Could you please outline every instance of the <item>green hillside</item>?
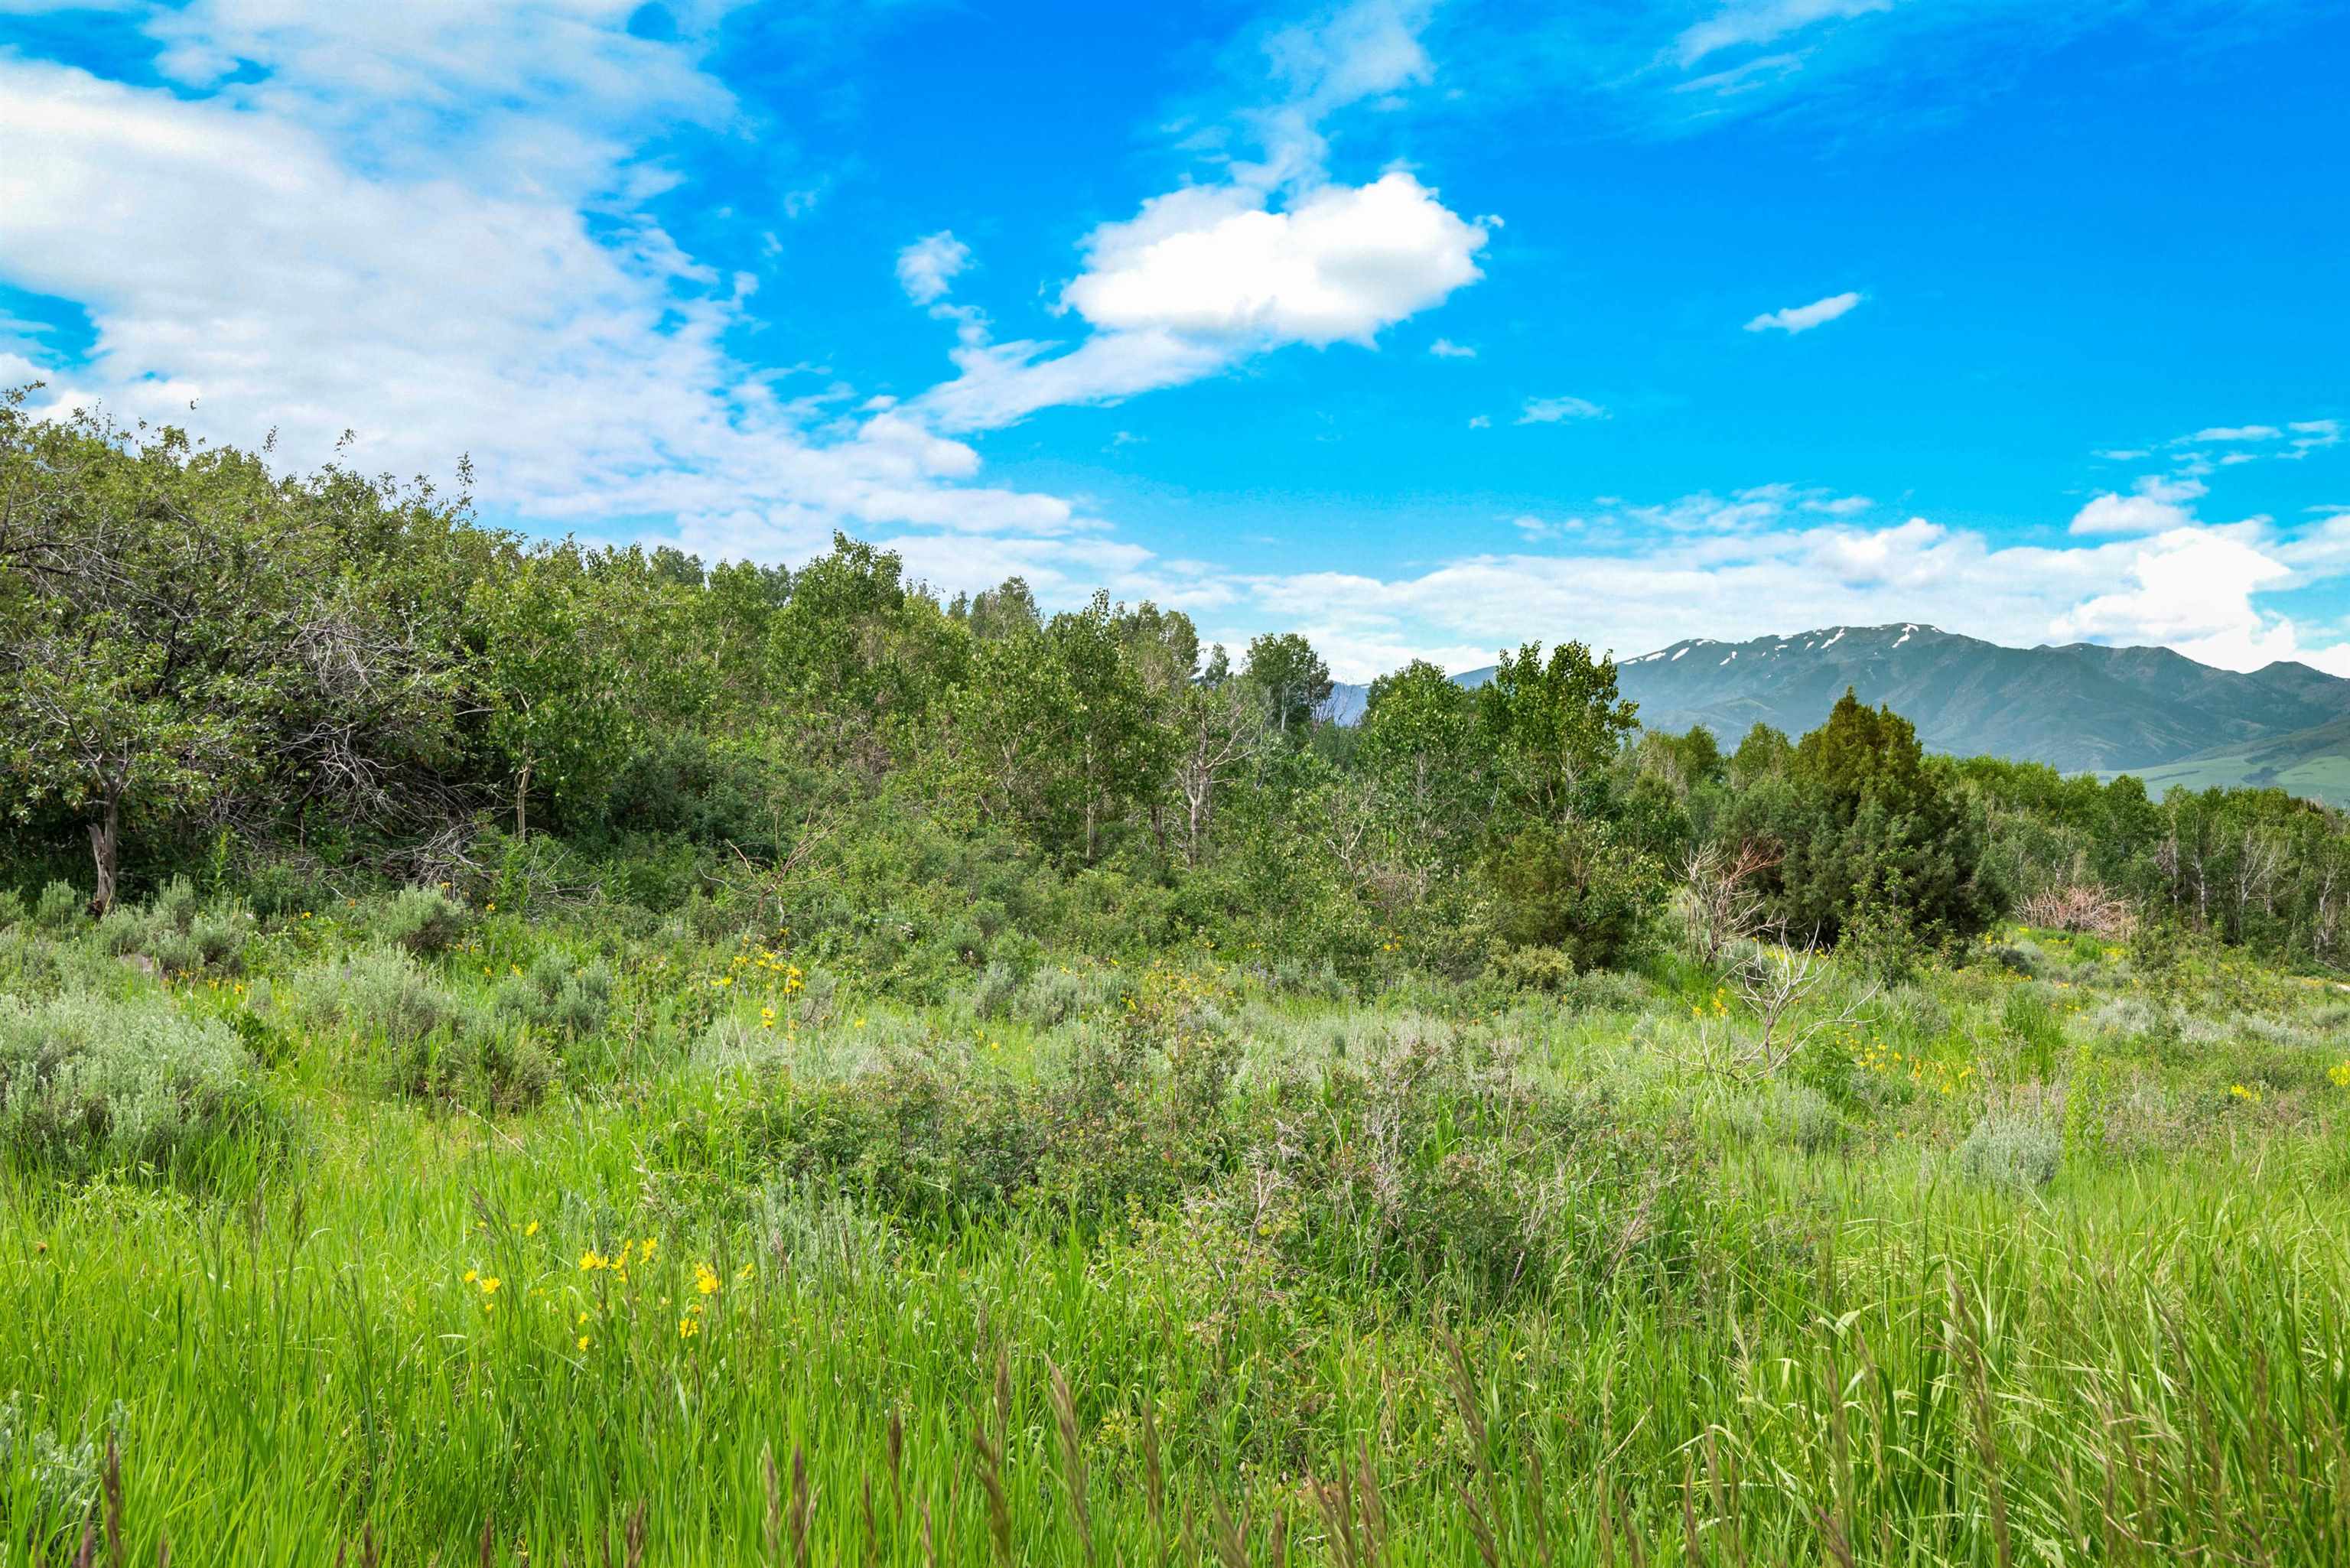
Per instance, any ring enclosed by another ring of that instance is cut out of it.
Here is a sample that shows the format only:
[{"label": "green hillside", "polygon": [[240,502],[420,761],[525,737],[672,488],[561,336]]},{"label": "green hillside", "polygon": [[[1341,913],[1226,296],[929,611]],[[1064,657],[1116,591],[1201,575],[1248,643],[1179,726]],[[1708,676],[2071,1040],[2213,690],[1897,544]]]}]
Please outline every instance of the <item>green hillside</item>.
[{"label": "green hillside", "polygon": [[2166,765],[2135,770],[2154,794],[2180,785],[2196,789],[2236,786],[2268,787],[2350,808],[2350,719],[2344,719],[2255,743],[2217,749]]}]

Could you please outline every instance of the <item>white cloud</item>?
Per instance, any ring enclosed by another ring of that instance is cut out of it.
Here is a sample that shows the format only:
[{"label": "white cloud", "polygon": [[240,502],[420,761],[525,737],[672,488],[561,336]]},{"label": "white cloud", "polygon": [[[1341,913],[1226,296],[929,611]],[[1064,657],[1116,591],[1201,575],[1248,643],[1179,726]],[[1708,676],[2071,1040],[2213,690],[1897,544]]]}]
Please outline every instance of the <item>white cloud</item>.
[{"label": "white cloud", "polygon": [[[650,45],[621,31],[629,7],[599,0],[496,7],[440,3],[357,11],[326,26],[278,0],[241,0],[161,15],[180,92],[120,84],[60,66],[0,56],[0,278],[82,305],[96,337],[85,365],[42,365],[52,407],[103,400],[119,417],[172,421],[247,443],[276,428],[289,463],[323,461],[347,426],[359,432],[350,459],[369,471],[445,473],[470,452],[482,494],[502,512],[559,526],[629,516],[677,516],[687,530],[748,512],[816,547],[836,524],[874,533],[900,526],[1072,539],[1101,526],[1064,500],[978,485],[976,452],[898,411],[848,415],[849,389],[804,374],[754,370],[725,351],[753,285],[696,262],[640,208],[668,176],[636,161],[625,133],[732,113],[726,95],[697,69],[690,44]],[[255,61],[266,74],[203,88],[234,60]]]},{"label": "white cloud", "polygon": [[1274,82],[1282,91],[1275,103],[1247,114],[1264,149],[1263,162],[1236,167],[1235,182],[1262,188],[1318,182],[1327,151],[1321,123],[1336,110],[1431,81],[1435,67],[1419,40],[1436,0],[1351,0],[1300,23],[1276,31],[1265,41],[1264,57]]},{"label": "white cloud", "polygon": [[1891,9],[1893,0],[1731,0],[1713,16],[1687,27],[1678,36],[1674,50],[1684,67],[1724,49],[1764,44],[1824,21],[1843,19]]},{"label": "white cloud", "polygon": [[2291,433],[2288,452],[2282,455],[2298,460],[2312,452],[2332,447],[2339,443],[2344,436],[2341,421],[2330,419],[2291,422],[2286,428]]},{"label": "white cloud", "polygon": [[2172,479],[2153,475],[2139,478],[2132,494],[2106,493],[2096,495],[2075,514],[2069,526],[2070,533],[2085,535],[2159,533],[2194,525],[2197,518],[2186,504],[2207,494],[2207,487],[2196,478]]},{"label": "white cloud", "polygon": [[1062,291],[1062,303],[1095,329],[1089,337],[1064,353],[1052,343],[964,341],[951,355],[962,374],[919,400],[944,430],[965,431],[999,427],[1048,406],[1106,402],[1216,374],[1254,355],[1290,345],[1373,344],[1380,330],[1432,306],[1482,275],[1475,261],[1487,232],[1457,217],[1409,172],[1393,171],[1363,187],[1323,186],[1300,193],[1284,211],[1265,207],[1265,193],[1242,185],[1192,187],[1149,200],[1137,218],[1098,227],[1086,243],[1086,269]]},{"label": "white cloud", "polygon": [[1356,0],[1270,36],[1264,52],[1276,93],[1273,102],[1242,115],[1263,151],[1262,161],[1229,162],[1221,182],[1187,185],[1144,201],[1135,217],[1099,224],[1083,243],[1083,269],[1059,291],[1058,305],[1090,330],[1074,348],[1037,339],[992,343],[981,324],[969,319],[951,357],[961,374],[917,400],[923,413],[951,431],[995,428],[1052,405],[1107,402],[1217,374],[1255,356],[1294,345],[1374,344],[1381,330],[1434,306],[1482,275],[1475,260],[1499,222],[1461,220],[1411,172],[1398,168],[1360,187],[1329,181],[1322,123],[1339,109],[1430,80],[1434,68],[1418,38],[1434,0]]},{"label": "white cloud", "polygon": [[1063,293],[1063,301],[1097,328],[1114,331],[1152,330],[1325,346],[1341,340],[1368,344],[1380,329],[1434,304],[1481,275],[1473,257],[1487,241],[1484,231],[1456,217],[1409,172],[1394,171],[1361,188],[1325,187],[1305,192],[1285,213],[1253,209],[1240,188],[1191,189],[1152,199],[1135,220],[1100,226],[1087,242],[1087,268]]},{"label": "white cloud", "polygon": [[2139,546],[2128,566],[2136,587],[2094,596],[2055,619],[2056,635],[2168,646],[2191,658],[2223,668],[2251,670],[2278,659],[2302,658],[2350,674],[2350,647],[2305,649],[2291,619],[2264,618],[2251,605],[2254,594],[2283,585],[2293,574],[2251,529],[2187,529],[2168,532]]},{"label": "white cloud", "polygon": [[921,305],[932,304],[949,292],[952,280],[969,265],[972,254],[968,246],[956,239],[951,231],[942,230],[910,244],[898,254],[895,275],[910,300]]},{"label": "white cloud", "polygon": [[2282,435],[2282,431],[2274,426],[2262,425],[2249,425],[2234,427],[2210,427],[2178,440],[2172,444],[2253,442],[2275,441]]},{"label": "white cloud", "polygon": [[1571,421],[1605,420],[1612,417],[1607,409],[1588,400],[1574,396],[1557,396],[1527,400],[1516,422],[1522,425],[1558,423]]},{"label": "white cloud", "polygon": [[1474,347],[1460,345],[1446,337],[1439,337],[1431,343],[1429,351],[1431,356],[1442,358],[1457,358],[1465,359],[1476,358],[1478,351]]},{"label": "white cloud", "polygon": [[[2064,548],[1993,545],[1983,535],[1913,517],[1880,529],[1800,523],[1803,490],[1760,485],[1728,502],[1702,495],[1574,520],[1571,549],[1471,556],[1397,580],[1327,571],[1247,580],[1254,627],[1298,627],[1322,646],[1400,652],[1387,665],[1332,663],[1344,679],[1362,680],[1410,658],[1465,648],[1481,651],[1447,667],[1469,668],[1527,637],[1575,637],[1627,656],[1692,636],[1732,639],[1822,626],[1919,620],[2021,647],[2054,639],[2168,645],[2210,663],[2245,670],[2288,657],[2350,675],[2350,644],[2312,640],[2292,621],[2260,608],[2260,595],[2350,571],[2350,518],[2333,539],[2279,542],[2260,524],[2179,529],[2150,538],[2089,542]],[[1569,528],[1530,517],[1513,520],[1531,543],[1565,538]],[[1650,525],[1660,515],[1711,524],[1659,535]]]},{"label": "white cloud", "polygon": [[1468,421],[1469,428],[1475,429],[1489,429],[1492,425],[1492,420],[1489,415],[1480,414],[1471,417]]},{"label": "white cloud", "polygon": [[1820,299],[1804,306],[1789,307],[1759,315],[1745,324],[1744,330],[1751,333],[1771,330],[1783,331],[1790,335],[1799,334],[1842,317],[1863,301],[1858,292],[1846,292]]}]

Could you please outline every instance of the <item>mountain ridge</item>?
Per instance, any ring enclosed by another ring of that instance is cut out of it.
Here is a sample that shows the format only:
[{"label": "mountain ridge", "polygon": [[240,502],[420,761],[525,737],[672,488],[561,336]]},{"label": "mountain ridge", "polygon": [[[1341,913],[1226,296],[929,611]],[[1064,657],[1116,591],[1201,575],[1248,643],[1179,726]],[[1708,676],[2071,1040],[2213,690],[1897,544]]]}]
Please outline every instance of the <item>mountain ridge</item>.
[{"label": "mountain ridge", "polygon": [[[2074,643],[2014,649],[1913,621],[1872,626],[1840,625],[1744,639],[1688,639],[1618,662],[1618,691],[1637,703],[1645,728],[1677,731],[1702,724],[1731,747],[1759,721],[1794,735],[1816,726],[1848,686],[1866,703],[1888,705],[1912,721],[1930,751],[2048,763],[2064,772],[2152,774],[2168,768],[2211,784],[2297,779],[2320,798],[2350,801],[2350,680],[2286,659],[2244,673],[2203,665],[2168,649]],[[1358,721],[1368,688],[1337,687],[1326,711],[1341,723]],[[1453,676],[1471,688],[1492,677],[1491,666]]]}]

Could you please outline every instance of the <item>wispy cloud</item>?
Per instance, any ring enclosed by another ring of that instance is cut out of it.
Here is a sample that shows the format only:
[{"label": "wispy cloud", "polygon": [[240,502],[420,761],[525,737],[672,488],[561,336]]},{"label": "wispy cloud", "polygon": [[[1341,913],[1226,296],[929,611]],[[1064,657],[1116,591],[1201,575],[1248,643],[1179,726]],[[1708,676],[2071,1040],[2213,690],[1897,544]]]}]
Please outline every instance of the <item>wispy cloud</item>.
[{"label": "wispy cloud", "polygon": [[895,274],[901,287],[913,303],[927,305],[937,301],[949,292],[953,279],[969,266],[972,256],[971,249],[948,231],[942,230],[910,244],[898,254]]},{"label": "wispy cloud", "polygon": [[1473,347],[1461,345],[1445,337],[1439,337],[1430,344],[1429,351],[1431,356],[1441,358],[1469,359],[1477,358],[1477,349]]},{"label": "wispy cloud", "polygon": [[1682,66],[1690,66],[1721,51],[1741,47],[1766,45],[1819,23],[1891,10],[1894,0],[1732,0],[1711,16],[1685,28],[1675,40],[1674,54]]},{"label": "wispy cloud", "polygon": [[1843,317],[1862,302],[1863,297],[1858,292],[1846,292],[1819,299],[1806,305],[1784,308],[1756,316],[1745,324],[1744,330],[1750,333],[1775,330],[1793,335],[1803,333]]},{"label": "wispy cloud", "polygon": [[1577,396],[1556,396],[1533,399],[1526,401],[1516,422],[1520,424],[1554,424],[1562,422],[1608,419],[1612,417],[1608,410],[1591,400]]}]

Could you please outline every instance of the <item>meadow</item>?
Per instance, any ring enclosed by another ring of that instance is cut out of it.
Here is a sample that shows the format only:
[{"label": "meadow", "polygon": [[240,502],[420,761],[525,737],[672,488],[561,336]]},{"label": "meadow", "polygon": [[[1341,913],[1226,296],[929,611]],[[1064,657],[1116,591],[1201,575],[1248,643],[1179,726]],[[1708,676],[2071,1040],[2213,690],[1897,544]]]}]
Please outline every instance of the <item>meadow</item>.
[{"label": "meadow", "polygon": [[1239,950],[990,965],[920,1001],[703,902],[671,917],[411,890],[265,913],[178,879],[94,922],[69,891],[0,910],[0,1562],[594,1563],[1960,1563],[2350,1561],[2350,991],[2207,946],[2001,927],[1887,983],[1841,960],[1743,943],[1703,961],[1684,943],[1540,990],[1396,971],[1368,985]]}]

